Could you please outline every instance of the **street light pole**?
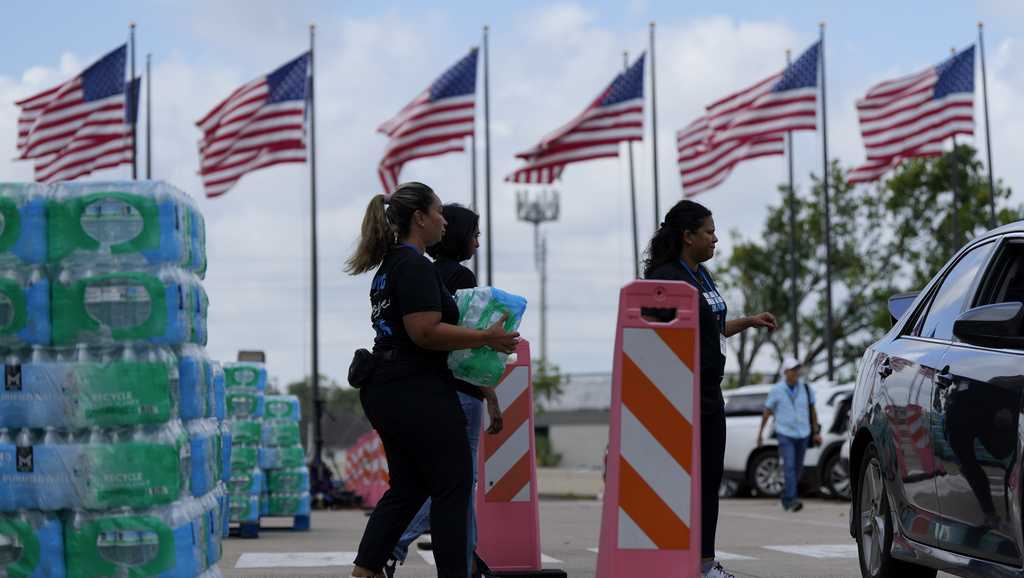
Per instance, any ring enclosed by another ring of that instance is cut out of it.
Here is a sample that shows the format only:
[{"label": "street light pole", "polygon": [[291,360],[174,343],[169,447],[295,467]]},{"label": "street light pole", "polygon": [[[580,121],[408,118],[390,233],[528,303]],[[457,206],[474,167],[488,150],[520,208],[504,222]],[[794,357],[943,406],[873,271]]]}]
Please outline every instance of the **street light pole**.
[{"label": "street light pole", "polygon": [[546,348],[547,338],[546,300],[547,270],[546,264],[547,258],[546,240],[539,231],[541,223],[557,221],[559,214],[559,196],[557,191],[551,190],[545,190],[535,195],[531,195],[529,191],[518,191],[517,196],[517,215],[520,220],[534,224],[534,242],[535,264],[540,276],[540,360],[548,361]]}]

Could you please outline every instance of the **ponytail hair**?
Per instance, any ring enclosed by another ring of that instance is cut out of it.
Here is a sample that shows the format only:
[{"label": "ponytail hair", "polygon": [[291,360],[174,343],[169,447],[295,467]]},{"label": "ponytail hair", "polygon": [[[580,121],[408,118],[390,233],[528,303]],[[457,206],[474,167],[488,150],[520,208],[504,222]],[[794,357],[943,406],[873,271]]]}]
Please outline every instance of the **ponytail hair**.
[{"label": "ponytail hair", "polygon": [[392,193],[375,195],[368,204],[361,226],[360,236],[356,250],[346,261],[345,271],[352,275],[358,275],[374,269],[380,265],[388,251],[410,232],[413,216],[416,211],[428,212],[436,196],[433,190],[427,185],[417,182],[408,182],[399,185]]},{"label": "ponytail hair", "polygon": [[643,264],[645,277],[649,276],[654,270],[666,263],[679,259],[682,255],[683,243],[682,238],[685,231],[695,232],[702,227],[706,218],[712,215],[711,211],[702,205],[691,200],[682,200],[674,205],[665,216],[665,220],[656,231],[647,248]]}]

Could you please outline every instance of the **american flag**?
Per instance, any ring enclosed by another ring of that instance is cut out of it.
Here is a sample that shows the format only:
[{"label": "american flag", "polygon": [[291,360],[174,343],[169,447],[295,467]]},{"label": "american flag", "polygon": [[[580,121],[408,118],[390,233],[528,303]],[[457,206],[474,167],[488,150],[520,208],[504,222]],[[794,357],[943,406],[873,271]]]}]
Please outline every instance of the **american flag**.
[{"label": "american flag", "polygon": [[767,136],[743,142],[733,141],[716,145],[709,145],[710,129],[708,116],[702,116],[677,133],[678,162],[685,196],[691,197],[708,190],[722,183],[731,173],[734,167],[741,161],[760,157],[784,154],[784,139],[780,136]]},{"label": "american flag", "polygon": [[34,159],[35,181],[46,182],[74,179],[94,171],[132,162],[133,150],[131,133],[132,113],[137,110],[138,82],[133,83],[135,101],[132,107],[127,106],[125,74],[127,47],[122,45],[87,68],[79,75],[59,85],[16,103],[20,108],[17,147],[20,159]]},{"label": "american flag", "polygon": [[282,163],[301,163],[306,161],[305,130],[306,103],[309,96],[310,73],[309,66],[311,54],[307,52],[270,73],[242,85],[197,123],[204,136],[199,143],[200,171],[207,197],[214,197],[224,194],[245,174],[258,169]]},{"label": "american flag", "polygon": [[777,136],[789,131],[816,130],[817,94],[817,80],[819,68],[820,42],[816,42],[782,72],[772,76],[746,89],[714,103],[707,107],[712,134],[710,139],[712,143],[717,144],[733,141],[745,141],[766,136]]},{"label": "american flag", "polygon": [[549,184],[560,178],[565,166],[571,163],[600,158],[618,157],[620,141],[643,140],[644,66],[645,55],[641,55],[626,71],[618,74],[611,84],[577,117],[545,138],[535,147],[516,156],[527,162],[504,179],[508,182]]},{"label": "american flag", "polygon": [[398,185],[400,171],[406,162],[416,159],[463,151],[465,147],[464,138],[474,134],[476,77],[477,71],[478,48],[472,48],[470,53],[446,71],[394,117],[381,125],[377,130],[391,138],[378,168],[379,177],[387,193]]},{"label": "american flag", "polygon": [[876,85],[857,104],[861,131],[867,154],[867,163],[849,172],[848,179],[851,183],[875,181],[906,158],[942,155],[942,141],[957,134],[974,135],[974,46],[971,46],[935,67]]},{"label": "american flag", "polygon": [[819,66],[820,42],[813,45],[785,69],[707,106],[705,114],[677,133],[678,162],[685,196],[693,196],[706,191],[720,184],[729,176],[736,165],[745,160],[784,154],[784,136],[787,131],[816,130],[817,90],[817,78]]}]

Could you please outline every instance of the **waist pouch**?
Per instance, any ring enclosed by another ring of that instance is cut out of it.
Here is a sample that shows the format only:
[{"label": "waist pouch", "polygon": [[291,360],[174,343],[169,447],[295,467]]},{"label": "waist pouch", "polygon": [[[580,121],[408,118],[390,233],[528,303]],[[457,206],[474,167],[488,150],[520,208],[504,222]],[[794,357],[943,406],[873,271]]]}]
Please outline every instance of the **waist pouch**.
[{"label": "waist pouch", "polygon": [[363,348],[355,350],[348,372],[348,381],[351,386],[357,389],[370,382],[373,376],[376,365],[376,359],[373,353]]}]

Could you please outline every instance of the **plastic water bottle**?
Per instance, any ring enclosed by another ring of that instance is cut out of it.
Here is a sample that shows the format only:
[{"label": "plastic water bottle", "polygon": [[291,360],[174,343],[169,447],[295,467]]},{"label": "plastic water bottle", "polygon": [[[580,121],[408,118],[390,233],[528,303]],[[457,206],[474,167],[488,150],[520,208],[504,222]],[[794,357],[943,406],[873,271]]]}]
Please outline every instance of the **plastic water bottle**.
[{"label": "plastic water bottle", "polygon": [[[28,428],[21,428],[15,437],[16,457],[17,462],[15,468],[20,473],[34,470],[33,434]],[[39,507],[39,495],[38,488],[33,484],[20,487],[14,486],[13,507],[18,508]]]},{"label": "plastic water bottle", "polygon": [[0,346],[11,348],[33,345],[48,345],[51,337],[50,308],[50,289],[49,282],[39,267],[28,267],[20,265],[11,265],[0,268],[0,327],[4,330],[0,338]]},{"label": "plastic water bottle", "polygon": [[186,234],[180,215],[186,196],[165,183],[150,181],[108,183],[59,183],[56,187],[50,213],[53,222],[51,240],[50,261],[66,263],[101,258],[112,259],[122,265],[155,265],[168,263],[180,266],[185,264]]},{"label": "plastic water bottle", "polygon": [[[16,460],[16,454],[14,442],[9,428],[0,428],[0,459],[4,460],[2,466],[6,472],[12,469],[11,464],[7,460]],[[15,510],[15,498],[14,493],[5,481],[0,480],[0,512],[5,512]]]},{"label": "plastic water bottle", "polygon": [[0,183],[0,235],[15,231],[13,241],[0,256],[1,261],[14,263],[44,263],[47,256],[46,195],[46,185],[22,183]]}]

